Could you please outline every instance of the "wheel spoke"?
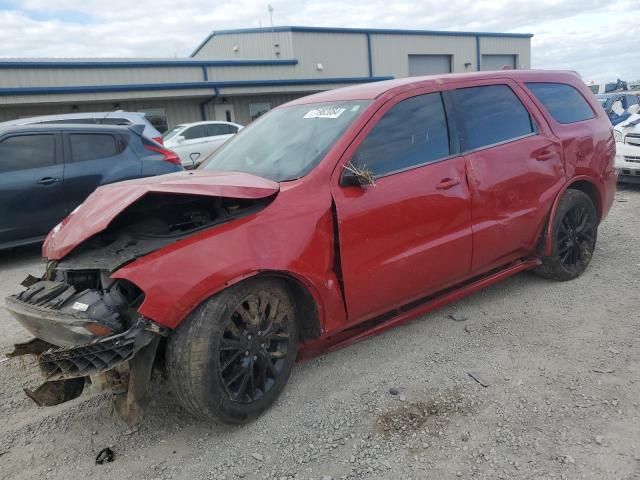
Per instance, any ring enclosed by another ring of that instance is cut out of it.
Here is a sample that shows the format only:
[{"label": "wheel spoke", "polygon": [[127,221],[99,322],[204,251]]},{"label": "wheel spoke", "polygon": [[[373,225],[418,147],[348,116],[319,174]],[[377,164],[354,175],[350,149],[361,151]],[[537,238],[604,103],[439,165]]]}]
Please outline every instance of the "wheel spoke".
[{"label": "wheel spoke", "polygon": [[236,372],[232,374],[230,378],[226,381],[225,386],[228,388],[238,380],[242,375],[246,373],[247,369],[247,365],[241,365]]},{"label": "wheel spoke", "polygon": [[245,342],[238,340],[226,338],[223,338],[220,344],[220,350],[224,351],[245,349]]},{"label": "wheel spoke", "polygon": [[224,364],[221,365],[221,372],[223,373],[241,356],[242,352],[243,351],[236,351],[226,360]]}]

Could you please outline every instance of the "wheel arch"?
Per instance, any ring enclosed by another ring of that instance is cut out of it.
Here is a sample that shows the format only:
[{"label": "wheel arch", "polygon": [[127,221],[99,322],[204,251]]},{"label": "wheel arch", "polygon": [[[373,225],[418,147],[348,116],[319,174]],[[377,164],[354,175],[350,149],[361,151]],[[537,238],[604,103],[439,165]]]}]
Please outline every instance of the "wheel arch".
[{"label": "wheel arch", "polygon": [[580,176],[574,178],[569,182],[563,186],[561,190],[556,196],[551,209],[544,232],[544,244],[543,255],[550,255],[552,246],[552,234],[553,222],[560,200],[567,190],[572,189],[581,191],[589,197],[595,206],[599,223],[603,216],[603,212],[602,197],[598,188],[595,182],[591,177],[585,176]]},{"label": "wheel arch", "polygon": [[175,328],[179,328],[185,318],[200,305],[213,296],[221,293],[231,287],[259,278],[276,278],[282,280],[291,294],[296,306],[299,323],[300,342],[306,342],[319,337],[324,332],[324,310],[320,296],[309,282],[290,272],[277,270],[262,270],[246,274],[226,282],[222,287],[211,292],[184,314],[181,320]]}]

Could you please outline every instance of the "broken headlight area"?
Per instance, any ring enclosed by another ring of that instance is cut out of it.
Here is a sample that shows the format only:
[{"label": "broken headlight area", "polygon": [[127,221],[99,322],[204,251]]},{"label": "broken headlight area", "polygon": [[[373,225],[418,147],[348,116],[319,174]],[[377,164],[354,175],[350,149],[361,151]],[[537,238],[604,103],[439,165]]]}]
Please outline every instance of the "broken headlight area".
[{"label": "broken headlight area", "polygon": [[133,325],[138,318],[137,309],[144,297],[142,291],[126,280],[112,280],[100,271],[73,271],[49,270],[47,275],[50,279],[38,280],[31,277],[24,282],[28,287],[18,294],[6,297],[6,307],[21,324],[36,337],[57,346],[74,346],[88,343],[96,338],[122,333]]}]

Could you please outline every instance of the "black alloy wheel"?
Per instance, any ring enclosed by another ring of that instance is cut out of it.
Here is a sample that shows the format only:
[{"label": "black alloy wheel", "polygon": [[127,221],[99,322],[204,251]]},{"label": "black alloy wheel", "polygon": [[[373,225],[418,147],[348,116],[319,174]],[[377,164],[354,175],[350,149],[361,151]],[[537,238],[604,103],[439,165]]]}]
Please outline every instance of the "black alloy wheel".
[{"label": "black alloy wheel", "polygon": [[285,363],[288,352],[290,336],[288,323],[293,321],[290,315],[290,309],[282,305],[279,298],[267,292],[261,292],[257,294],[250,294],[239,304],[229,318],[220,341],[219,352],[220,375],[225,388],[231,399],[238,402],[247,403],[261,399],[276,383]]}]

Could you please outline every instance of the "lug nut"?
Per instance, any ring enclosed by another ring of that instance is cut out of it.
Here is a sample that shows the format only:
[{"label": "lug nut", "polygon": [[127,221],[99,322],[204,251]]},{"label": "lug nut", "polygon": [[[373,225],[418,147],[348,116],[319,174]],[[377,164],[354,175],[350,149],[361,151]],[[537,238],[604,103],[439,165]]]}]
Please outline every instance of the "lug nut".
[{"label": "lug nut", "polygon": [[249,350],[245,351],[245,356],[248,356],[249,355],[249,351],[247,351]]}]

